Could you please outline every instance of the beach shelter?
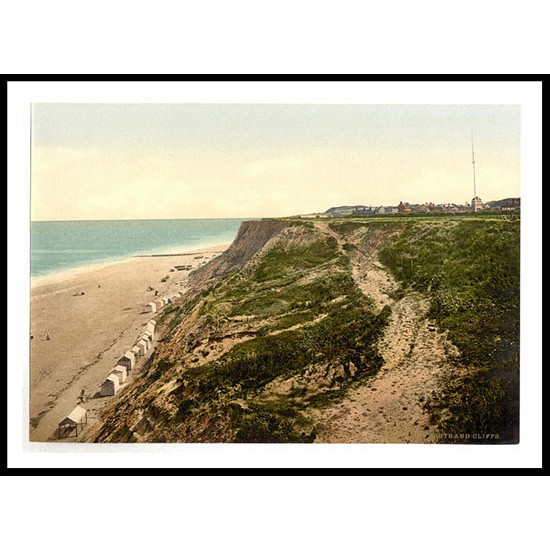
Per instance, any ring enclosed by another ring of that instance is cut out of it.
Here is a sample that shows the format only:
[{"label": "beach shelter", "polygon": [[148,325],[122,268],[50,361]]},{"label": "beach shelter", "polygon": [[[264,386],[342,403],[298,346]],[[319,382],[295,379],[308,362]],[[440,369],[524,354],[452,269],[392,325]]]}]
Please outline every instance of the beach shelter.
[{"label": "beach shelter", "polygon": [[148,330],[146,330],[145,332],[144,330],[143,336],[147,338],[151,343],[153,340],[154,335],[152,331]]},{"label": "beach shelter", "polygon": [[109,375],[102,384],[100,388],[100,396],[109,396],[114,395],[119,391],[120,385],[118,376],[113,374],[109,374]]},{"label": "beach shelter", "polygon": [[79,406],[76,406],[70,414],[58,423],[58,438],[60,439],[69,436],[75,430],[75,437],[78,436],[79,430],[82,431],[83,427],[87,424],[87,410]]},{"label": "beach shelter", "polygon": [[118,376],[120,385],[124,383],[126,381],[128,372],[127,373],[127,369],[124,366],[118,365],[109,373]]},{"label": "beach shelter", "polygon": [[119,365],[125,366],[129,372],[134,367],[135,363],[135,357],[132,351],[127,351],[119,360],[117,363]]},{"label": "beach shelter", "polygon": [[135,362],[137,362],[140,355],[142,355],[141,350],[137,344],[131,348],[132,353],[133,353],[135,358]]},{"label": "beach shelter", "polygon": [[156,320],[152,319],[148,321],[148,325],[149,324],[156,326],[157,322]]},{"label": "beach shelter", "polygon": [[149,303],[148,303],[146,307],[147,307],[149,312],[155,313],[157,310],[157,306],[155,302],[151,302]]},{"label": "beach shelter", "polygon": [[146,326],[146,330],[147,330],[153,333],[154,334],[156,326],[155,324],[148,322]]},{"label": "beach shelter", "polygon": [[157,310],[162,308],[164,305],[164,301],[161,299],[159,299],[154,302],[157,308]]},{"label": "beach shelter", "polygon": [[140,351],[140,355],[145,355],[148,349],[149,342],[145,339],[141,338],[136,345],[139,349]]}]

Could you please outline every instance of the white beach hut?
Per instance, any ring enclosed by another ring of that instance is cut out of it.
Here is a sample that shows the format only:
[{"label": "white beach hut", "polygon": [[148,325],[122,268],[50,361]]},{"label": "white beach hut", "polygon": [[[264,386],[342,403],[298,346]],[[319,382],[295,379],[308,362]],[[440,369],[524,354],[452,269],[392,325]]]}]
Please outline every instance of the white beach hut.
[{"label": "white beach hut", "polygon": [[153,340],[154,336],[153,332],[148,329],[149,330],[144,331],[143,336],[146,337],[151,343]]},{"label": "white beach hut", "polygon": [[[143,333],[140,337],[140,342],[144,342],[146,345],[146,350],[149,350],[151,346],[151,343],[147,336],[146,337]],[[139,341],[138,344],[139,346]]]},{"label": "white beach hut", "polygon": [[145,355],[148,349],[148,345],[149,343],[145,339],[141,338],[136,345],[139,349],[140,351],[140,355]]},{"label": "white beach hut", "polygon": [[143,355],[140,348],[137,344],[131,348],[131,350],[133,353],[135,358],[135,362],[137,362],[140,355]]},{"label": "white beach hut", "polygon": [[126,367],[119,365],[117,365],[111,372],[110,374],[113,374],[119,377],[119,384],[121,385],[126,381],[127,377],[127,371]]},{"label": "white beach hut", "polygon": [[148,303],[146,307],[147,307],[148,311],[154,313],[157,311],[157,306],[155,302],[151,302],[149,303]]},{"label": "white beach hut", "polygon": [[117,365],[121,365],[126,367],[128,371],[131,371],[135,364],[135,357],[133,352],[132,351],[128,351],[118,360]]},{"label": "white beach hut", "polygon": [[157,322],[156,320],[152,319],[148,321],[148,324],[152,324],[152,325],[156,326]]},{"label": "white beach hut", "polygon": [[100,396],[108,396],[115,395],[118,391],[120,387],[119,378],[115,374],[110,374],[105,380],[102,384],[100,388]]},{"label": "white beach hut", "polygon": [[154,334],[156,326],[156,325],[150,322],[148,322],[146,326],[146,330],[152,332]]},{"label": "white beach hut", "polygon": [[164,301],[161,299],[159,299],[154,302],[154,303],[156,306],[157,310],[161,309],[164,305]]},{"label": "white beach hut", "polygon": [[75,437],[78,436],[79,430],[82,431],[83,427],[87,424],[87,410],[79,406],[76,406],[70,414],[58,423],[58,438],[60,439],[69,436],[75,430]]}]

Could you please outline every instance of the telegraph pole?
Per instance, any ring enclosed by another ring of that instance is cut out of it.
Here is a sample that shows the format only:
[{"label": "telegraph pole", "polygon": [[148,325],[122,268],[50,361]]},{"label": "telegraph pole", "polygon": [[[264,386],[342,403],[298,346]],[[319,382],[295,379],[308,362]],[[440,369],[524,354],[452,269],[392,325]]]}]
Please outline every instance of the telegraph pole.
[{"label": "telegraph pole", "polygon": [[473,176],[474,192],[474,213],[477,212],[477,198],[476,188],[475,167],[475,161],[474,150],[473,133],[473,129],[471,132],[472,155]]}]

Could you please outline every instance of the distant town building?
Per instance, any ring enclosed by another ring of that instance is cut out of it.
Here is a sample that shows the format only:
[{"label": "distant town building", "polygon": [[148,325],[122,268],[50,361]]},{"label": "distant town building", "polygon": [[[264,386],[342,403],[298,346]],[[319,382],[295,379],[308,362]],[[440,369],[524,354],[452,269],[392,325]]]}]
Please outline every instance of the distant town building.
[{"label": "distant town building", "polygon": [[479,210],[483,209],[484,206],[482,200],[478,197],[477,196],[473,198],[471,202],[471,208],[475,210]]},{"label": "distant town building", "polygon": [[411,213],[411,208],[409,203],[404,203],[401,201],[398,206],[398,213],[401,214]]},{"label": "distant town building", "polygon": [[501,205],[501,210],[514,210],[519,209],[521,204],[520,199],[521,198],[513,198],[515,199],[510,199],[505,202]]}]

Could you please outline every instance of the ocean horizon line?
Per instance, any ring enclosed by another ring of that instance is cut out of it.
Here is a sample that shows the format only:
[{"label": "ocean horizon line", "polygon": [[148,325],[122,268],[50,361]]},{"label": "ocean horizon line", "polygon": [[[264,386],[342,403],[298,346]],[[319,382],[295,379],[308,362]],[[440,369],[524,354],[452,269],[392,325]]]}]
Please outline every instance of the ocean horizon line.
[{"label": "ocean horizon line", "polygon": [[[140,222],[149,221],[171,221],[194,220],[260,220],[266,218],[274,218],[271,216],[232,216],[230,217],[193,217],[171,218],[128,218],[82,219],[54,219],[30,220],[31,223],[44,223],[67,222],[99,222],[106,221],[104,222],[125,221],[136,221]],[[283,218],[286,216],[276,216]]]}]

